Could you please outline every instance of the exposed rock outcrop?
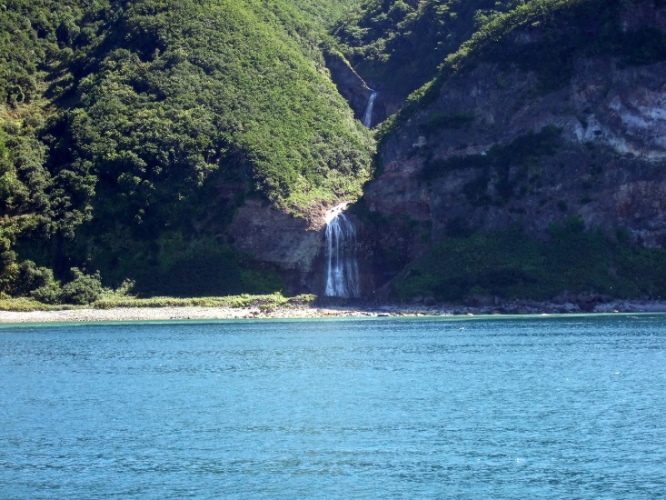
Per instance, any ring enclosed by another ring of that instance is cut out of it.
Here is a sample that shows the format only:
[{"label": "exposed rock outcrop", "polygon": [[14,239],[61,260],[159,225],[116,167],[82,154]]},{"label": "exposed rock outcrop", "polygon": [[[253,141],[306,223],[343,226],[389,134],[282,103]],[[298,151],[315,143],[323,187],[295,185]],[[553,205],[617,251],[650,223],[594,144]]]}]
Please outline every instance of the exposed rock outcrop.
[{"label": "exposed rock outcrop", "polygon": [[322,224],[306,218],[296,217],[278,209],[267,203],[255,200],[249,200],[237,210],[237,214],[228,230],[236,249],[245,252],[262,261],[273,264],[284,273],[290,291],[311,290],[313,285],[307,281],[312,274],[314,263],[322,248],[323,235]]},{"label": "exposed rock outcrop", "polygon": [[[273,265],[282,272],[290,293],[308,292],[323,295],[326,283],[325,226],[325,214],[330,207],[325,205],[315,206],[302,217],[298,217],[277,209],[269,203],[256,200],[248,200],[238,210],[236,215],[228,230],[235,248],[250,255],[259,260]],[[358,217],[353,214],[346,215],[358,231],[357,251],[361,293],[365,296],[374,288],[373,254],[367,243],[368,238]]]},{"label": "exposed rock outcrop", "polygon": [[[359,231],[358,243],[365,297],[385,298],[388,289],[382,286],[405,269],[407,264],[447,237],[520,225],[530,236],[546,238],[549,228],[574,216],[581,218],[588,229],[600,228],[612,236],[620,229],[627,232],[634,243],[650,247],[666,247],[666,56],[631,65],[620,56],[582,51],[570,59],[564,77],[556,76],[544,85],[543,75],[515,63],[494,63],[484,59],[449,72],[436,94],[431,94],[397,123],[381,142],[378,156],[380,169],[377,178],[366,186],[363,201],[350,209]],[[231,228],[238,247],[291,273],[293,290],[321,291],[323,236],[320,214],[309,219],[296,219],[254,202],[242,207]],[[370,97],[370,88],[341,55],[330,53],[326,61],[336,85],[360,119]],[[621,15],[621,31],[666,28],[666,10],[652,1],[628,5]],[[513,44],[514,53],[531,44],[541,48],[544,39],[537,22],[511,32],[502,43]],[[403,104],[381,94],[381,84],[375,84],[380,92],[373,123],[383,120]],[[594,23],[584,23],[577,28],[588,38],[596,36]]]},{"label": "exposed rock outcrop", "polygon": [[537,238],[543,236],[551,225],[574,215],[581,216],[588,228],[601,227],[610,233],[621,227],[629,231],[635,242],[648,246],[666,246],[666,62],[636,67],[620,67],[615,59],[605,58],[578,60],[569,85],[547,93],[539,92],[536,74],[489,64],[478,65],[474,70],[453,76],[445,83],[435,102],[410,117],[383,145],[379,154],[384,168],[380,176],[366,188],[365,207],[381,216],[409,218],[422,232],[397,238],[380,230],[376,237],[380,248],[402,248],[403,255],[415,255],[424,249],[423,239],[436,243],[459,230],[492,230],[518,223]]},{"label": "exposed rock outcrop", "polygon": [[357,119],[361,120],[362,118],[372,91],[361,77],[356,72],[345,58],[339,52],[329,52],[325,54],[325,60],[333,81],[341,95],[347,100]]}]

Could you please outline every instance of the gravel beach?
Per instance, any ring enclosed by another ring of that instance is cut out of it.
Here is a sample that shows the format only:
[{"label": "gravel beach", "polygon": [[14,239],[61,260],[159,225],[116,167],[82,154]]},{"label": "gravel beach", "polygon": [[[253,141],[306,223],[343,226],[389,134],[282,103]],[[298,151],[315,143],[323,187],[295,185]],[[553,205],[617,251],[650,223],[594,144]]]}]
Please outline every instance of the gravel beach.
[{"label": "gravel beach", "polygon": [[666,301],[610,301],[591,305],[566,302],[562,303],[518,301],[488,305],[442,304],[429,306],[421,305],[392,304],[307,306],[296,306],[269,308],[250,307],[246,308],[214,307],[155,307],[99,309],[76,309],[56,311],[36,311],[28,312],[0,311],[0,324],[25,323],[155,321],[185,320],[234,319],[252,319],[364,317],[411,316],[450,316],[564,314],[587,313],[666,313]]},{"label": "gravel beach", "polygon": [[382,312],[373,312],[352,308],[321,308],[305,307],[284,307],[272,309],[261,309],[257,307],[243,308],[213,307],[162,307],[140,308],[86,309],[77,309],[57,311],[36,311],[26,312],[0,311],[0,324],[15,323],[85,322],[157,321],[183,320],[231,319],[286,318],[318,318],[352,316],[361,317],[382,316]]}]

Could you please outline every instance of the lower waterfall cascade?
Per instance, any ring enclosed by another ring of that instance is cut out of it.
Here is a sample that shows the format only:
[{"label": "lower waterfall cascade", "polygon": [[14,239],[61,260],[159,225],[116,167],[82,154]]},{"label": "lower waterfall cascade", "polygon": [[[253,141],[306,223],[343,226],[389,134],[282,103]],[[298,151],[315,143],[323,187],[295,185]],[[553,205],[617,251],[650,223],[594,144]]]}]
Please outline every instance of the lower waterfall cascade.
[{"label": "lower waterfall cascade", "polygon": [[371,90],[371,94],[369,98],[368,103],[365,110],[362,122],[365,127],[370,128],[372,125],[372,121],[374,105],[378,94],[378,92],[374,90]]},{"label": "lower waterfall cascade", "polygon": [[356,230],[352,222],[343,211],[348,204],[342,203],[326,213],[325,241],[326,247],[326,283],[324,295],[328,297],[353,298],[360,298],[360,286],[358,262],[356,255]]}]

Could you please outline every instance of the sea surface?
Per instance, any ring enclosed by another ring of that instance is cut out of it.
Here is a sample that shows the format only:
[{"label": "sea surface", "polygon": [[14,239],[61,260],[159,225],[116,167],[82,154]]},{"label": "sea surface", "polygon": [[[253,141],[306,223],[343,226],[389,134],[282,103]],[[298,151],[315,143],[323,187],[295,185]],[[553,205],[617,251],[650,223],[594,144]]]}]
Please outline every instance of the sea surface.
[{"label": "sea surface", "polygon": [[453,320],[431,319],[328,320],[89,325],[0,327],[0,499],[191,498],[263,499],[522,498],[664,498],[666,494],[666,315],[616,315],[589,317]]}]

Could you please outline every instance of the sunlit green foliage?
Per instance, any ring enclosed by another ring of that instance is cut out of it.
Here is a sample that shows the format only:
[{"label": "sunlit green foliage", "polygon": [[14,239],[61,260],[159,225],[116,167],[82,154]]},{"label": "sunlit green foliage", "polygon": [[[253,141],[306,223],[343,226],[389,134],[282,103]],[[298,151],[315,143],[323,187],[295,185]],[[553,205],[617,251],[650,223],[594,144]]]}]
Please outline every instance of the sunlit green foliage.
[{"label": "sunlit green foliage", "polygon": [[[118,18],[100,37],[92,54],[97,57],[93,73],[79,75],[82,81],[75,88],[81,103],[67,118],[73,144],[72,171],[85,177],[94,168],[101,181],[99,189],[122,193],[138,219],[155,204],[175,209],[213,175],[245,181],[273,201],[298,204],[304,193],[313,193],[310,198],[348,196],[350,187],[343,179],[366,179],[369,171],[370,140],[322,72],[323,60],[310,58],[314,39],[305,20],[290,16],[286,9],[263,7],[261,2],[158,2],[143,0],[116,12]],[[126,34],[121,40],[114,37],[118,31]]]},{"label": "sunlit green foliage", "polygon": [[240,308],[257,307],[264,310],[280,307],[294,307],[308,305],[316,301],[316,296],[308,294],[291,297],[285,297],[281,292],[262,295],[254,295],[244,294],[232,296],[218,297],[187,298],[155,297],[148,299],[140,299],[128,297],[124,298],[103,298],[94,303],[93,307],[100,309],[106,309],[118,307],[139,308],[166,307],[186,307],[190,306],[203,307],[219,307]]},{"label": "sunlit green foliage", "polygon": [[314,20],[321,25],[327,27],[345,15],[346,13],[362,4],[364,0],[328,0],[324,2],[320,0],[292,0],[292,2],[286,2],[286,5],[290,3],[306,16]]},{"label": "sunlit green foliage", "polygon": [[135,278],[140,293],[213,294],[275,290],[282,286],[274,271],[261,268],[253,275],[255,264],[231,251],[224,229],[245,197],[258,196],[297,213],[316,201],[356,197],[371,172],[372,138],[352,113],[329,79],[319,45],[326,37],[325,26],[357,1],[337,0],[322,5],[310,0],[243,1],[219,0],[62,1],[1,0],[0,11],[0,291],[10,293],[25,258],[54,269],[57,278],[70,281],[69,268],[77,263],[90,273],[99,269],[103,278],[115,285],[127,277]]},{"label": "sunlit green foliage", "polygon": [[129,308],[191,307],[259,308],[260,310],[267,311],[277,308],[290,308],[310,305],[316,300],[316,296],[307,294],[290,297],[286,297],[280,293],[275,293],[264,295],[253,295],[245,294],[234,296],[190,298],[156,297],[148,299],[141,299],[105,291],[100,299],[91,304],[80,305],[62,304],[52,305],[28,298],[0,298],[0,310],[18,312],[68,310],[91,307],[96,309]]}]

